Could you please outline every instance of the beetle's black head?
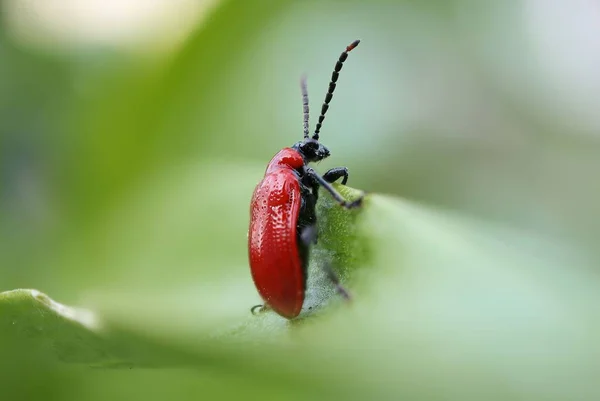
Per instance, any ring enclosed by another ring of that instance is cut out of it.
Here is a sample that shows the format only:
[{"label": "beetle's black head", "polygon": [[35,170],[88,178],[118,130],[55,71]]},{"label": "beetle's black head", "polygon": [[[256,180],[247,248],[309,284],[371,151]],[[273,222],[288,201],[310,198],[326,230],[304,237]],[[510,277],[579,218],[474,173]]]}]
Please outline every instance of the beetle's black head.
[{"label": "beetle's black head", "polygon": [[298,142],[291,147],[298,151],[303,157],[306,163],[313,162],[317,162],[326,158],[330,155],[330,151],[323,145],[318,141],[311,138],[307,138],[300,142]]}]

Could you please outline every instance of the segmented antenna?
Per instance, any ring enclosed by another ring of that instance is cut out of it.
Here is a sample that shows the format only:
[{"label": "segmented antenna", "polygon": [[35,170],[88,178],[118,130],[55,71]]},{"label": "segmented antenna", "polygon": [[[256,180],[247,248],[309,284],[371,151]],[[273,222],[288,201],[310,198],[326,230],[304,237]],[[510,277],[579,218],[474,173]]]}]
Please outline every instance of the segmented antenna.
[{"label": "segmented antenna", "polygon": [[308,98],[307,85],[306,76],[303,75],[300,82],[301,86],[303,106],[303,125],[304,139],[309,139],[309,109]]},{"label": "segmented antenna", "polygon": [[342,52],[334,68],[328,90],[323,104],[314,135],[311,137],[316,140],[320,139],[319,138],[319,133],[327,111],[329,107],[329,103],[331,102],[338,78],[344,62],[348,58],[348,53],[356,47],[360,42],[360,40],[356,40],[346,47],[346,51]]}]

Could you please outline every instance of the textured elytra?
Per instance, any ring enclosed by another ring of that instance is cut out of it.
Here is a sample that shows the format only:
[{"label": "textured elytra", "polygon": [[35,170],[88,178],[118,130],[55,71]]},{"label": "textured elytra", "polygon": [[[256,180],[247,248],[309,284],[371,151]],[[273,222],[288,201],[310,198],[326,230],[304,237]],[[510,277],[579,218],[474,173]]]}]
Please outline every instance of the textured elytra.
[{"label": "textured elytra", "polygon": [[[298,179],[293,170],[270,163],[265,177],[255,189],[250,207],[251,217],[248,240],[250,262],[252,277],[261,296],[269,306],[283,316],[294,317],[299,314],[304,300],[305,282],[303,261],[299,255],[297,240],[297,225],[301,203],[300,186]],[[288,162],[294,158],[286,158]]]}]

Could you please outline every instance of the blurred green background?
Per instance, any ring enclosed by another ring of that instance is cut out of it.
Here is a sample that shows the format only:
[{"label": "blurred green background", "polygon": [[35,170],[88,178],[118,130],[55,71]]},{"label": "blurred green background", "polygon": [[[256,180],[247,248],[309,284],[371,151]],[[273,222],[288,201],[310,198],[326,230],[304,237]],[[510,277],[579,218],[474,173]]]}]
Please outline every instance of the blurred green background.
[{"label": "blurred green background", "polygon": [[[274,399],[599,399],[599,319],[600,157],[600,8],[588,1],[361,1],[3,0],[0,18],[0,291],[34,287],[58,301],[95,310],[115,329],[110,348],[88,356],[52,341],[57,353],[42,351],[7,326],[0,338],[0,398],[49,400],[249,398]],[[370,241],[374,255],[351,279],[357,295],[353,308],[340,308],[307,324],[289,324],[275,315],[253,320],[248,309],[259,301],[248,271],[246,243],[249,198],[270,157],[283,147],[293,145],[302,135],[299,77],[307,73],[313,128],[335,60],[346,45],[358,38],[362,42],[347,60],[320,138],[333,154],[317,168],[348,166],[351,186],[387,196],[375,196],[357,230]],[[106,359],[129,354],[153,363],[107,366]],[[43,338],[43,322],[31,325],[36,338]]]}]

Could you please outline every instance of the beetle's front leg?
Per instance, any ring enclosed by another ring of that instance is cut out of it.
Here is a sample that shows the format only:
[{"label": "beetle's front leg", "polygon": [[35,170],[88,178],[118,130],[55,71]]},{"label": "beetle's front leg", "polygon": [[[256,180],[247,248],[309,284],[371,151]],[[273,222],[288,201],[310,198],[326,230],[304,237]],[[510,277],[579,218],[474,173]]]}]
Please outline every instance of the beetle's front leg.
[{"label": "beetle's front leg", "polygon": [[341,183],[342,185],[346,185],[348,178],[348,169],[345,167],[337,167],[329,170],[323,175],[323,177],[327,182],[332,183],[336,181],[340,178],[343,177],[343,179]]},{"label": "beetle's front leg", "polygon": [[311,168],[305,167],[305,174],[321,186],[330,193],[333,198],[343,207],[347,209],[355,208],[361,206],[364,195],[362,195],[357,199],[351,202],[346,201],[332,185],[315,171]]}]

